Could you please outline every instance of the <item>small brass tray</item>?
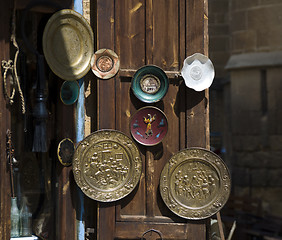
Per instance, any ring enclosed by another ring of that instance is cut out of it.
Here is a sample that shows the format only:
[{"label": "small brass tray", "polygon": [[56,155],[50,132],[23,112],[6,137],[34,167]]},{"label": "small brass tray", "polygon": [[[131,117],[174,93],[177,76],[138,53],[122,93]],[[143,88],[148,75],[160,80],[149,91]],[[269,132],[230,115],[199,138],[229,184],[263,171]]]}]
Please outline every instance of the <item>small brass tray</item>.
[{"label": "small brass tray", "polygon": [[229,198],[231,185],[229,172],[227,167],[220,157],[211,151],[201,148],[190,148],[181,151],[171,157],[171,159],[167,162],[162,171],[160,179],[160,191],[163,201],[172,212],[183,218],[194,220],[205,219],[217,213],[225,204]]},{"label": "small brass tray", "polygon": [[74,179],[85,195],[95,200],[103,202],[111,202],[123,198],[133,191],[140,179],[142,170],[142,160],[138,149],[134,142],[127,136],[121,132],[114,130],[101,130],[91,134],[81,141],[77,147],[74,154],[72,166],[73,166]]}]

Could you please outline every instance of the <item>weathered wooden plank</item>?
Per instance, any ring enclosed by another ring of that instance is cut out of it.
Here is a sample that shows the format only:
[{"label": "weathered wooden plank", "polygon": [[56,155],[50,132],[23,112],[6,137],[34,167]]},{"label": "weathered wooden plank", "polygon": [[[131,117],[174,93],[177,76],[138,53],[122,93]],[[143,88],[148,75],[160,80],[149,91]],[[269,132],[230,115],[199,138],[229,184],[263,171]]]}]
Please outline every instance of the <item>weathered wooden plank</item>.
[{"label": "weathered wooden plank", "polygon": [[[115,12],[115,30],[116,34],[115,43],[115,49],[120,57],[121,68],[135,69],[135,71],[145,63],[145,30],[142,23],[144,22],[145,16],[145,5],[144,0],[127,0],[125,1],[117,2]],[[141,105],[139,100],[131,93],[131,78],[124,79],[120,74],[116,81],[116,129],[125,133],[126,135],[131,136],[129,126],[131,117]],[[121,205],[117,205],[117,211],[120,210],[118,215],[117,213],[117,218],[123,215],[145,215],[145,189],[144,172],[138,186],[126,199]],[[142,159],[144,160],[144,155],[142,155]]]},{"label": "weathered wooden plank", "polygon": [[[0,74],[1,83],[0,86],[0,149],[0,233],[1,239],[6,240],[10,239],[10,216],[11,196],[9,172],[9,168],[7,168],[6,147],[6,133],[7,129],[11,129],[10,120],[10,112],[6,101],[4,97],[3,84],[3,72],[1,67]],[[12,2],[0,1],[0,30],[1,28],[0,37],[0,60],[6,60],[6,61],[10,59],[10,27],[9,20],[11,19],[12,7]]]},{"label": "weathered wooden plank", "polygon": [[[98,129],[115,129],[115,78],[110,79],[105,81],[101,80],[97,82],[97,125]],[[105,48],[114,49],[114,1],[109,1],[97,0],[97,17],[96,21],[97,25],[97,49]],[[115,208],[113,204],[99,203],[97,211],[97,240],[114,239],[115,219]]]},{"label": "weathered wooden plank", "polygon": [[[190,234],[187,230],[187,224],[175,223],[166,224],[168,223],[143,222],[129,222],[131,223],[123,222],[117,222],[116,225],[117,233],[116,237],[118,238],[116,239],[141,239],[143,233],[151,229],[154,229],[158,231],[162,234],[163,238],[163,239],[170,240],[183,240],[187,239]],[[152,236],[149,232],[145,237],[151,239],[158,239],[161,237],[157,234],[152,232]],[[198,239],[196,234],[193,239]],[[152,237],[153,238],[149,238],[151,235]]]},{"label": "weathered wooden plank", "polygon": [[[208,91],[197,92],[191,89],[186,88],[186,147],[195,147],[195,146],[204,148],[208,147],[209,141],[209,128],[208,121],[209,123],[208,113]],[[205,19],[207,1],[187,0],[186,5],[186,12],[187,16],[186,21],[186,56],[192,55],[192,54],[197,52],[207,54],[207,47],[205,46],[207,43],[205,35],[207,31]],[[188,224],[188,229],[191,234],[188,239],[194,239],[196,235],[198,239],[206,239],[206,221]]]},{"label": "weathered wooden plank", "polygon": [[[65,167],[57,161],[56,165],[58,186],[57,191],[58,204],[57,213],[57,228],[56,228],[58,239],[62,240],[73,239],[75,235],[75,219],[76,219],[72,196],[74,192],[74,182],[72,176],[72,167]],[[56,105],[56,124],[61,127],[58,127],[56,133],[57,144],[58,143],[65,138],[69,138],[75,141],[74,105],[64,105],[60,99],[60,86],[57,87],[58,90],[56,94],[57,98]],[[59,79],[55,79],[55,82],[60,83]]]}]

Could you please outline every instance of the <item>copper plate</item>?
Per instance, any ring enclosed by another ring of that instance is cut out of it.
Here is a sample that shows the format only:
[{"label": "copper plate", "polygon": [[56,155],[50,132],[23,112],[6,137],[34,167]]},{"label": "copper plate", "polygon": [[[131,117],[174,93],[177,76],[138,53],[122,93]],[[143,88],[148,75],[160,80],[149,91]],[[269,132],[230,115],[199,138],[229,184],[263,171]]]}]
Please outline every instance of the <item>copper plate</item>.
[{"label": "copper plate", "polygon": [[103,79],[108,79],[114,77],[117,73],[119,71],[120,63],[118,55],[113,51],[109,49],[99,49],[99,50],[95,52],[91,59],[91,67],[93,72],[98,78]]},{"label": "copper plate", "polygon": [[183,150],[172,156],[163,168],[160,179],[160,191],[162,198],[167,206],[172,212],[181,217],[194,220],[203,219],[210,217],[220,210],[225,204],[229,197],[231,188],[230,175],[227,167],[220,157],[214,153],[208,150],[200,148],[192,148]]},{"label": "copper plate", "polygon": [[43,35],[43,51],[47,62],[51,69],[56,75],[65,80],[76,80],[81,78],[86,75],[90,68],[90,63],[94,50],[93,42],[94,42],[93,32],[91,27],[83,16],[71,9],[64,9],[53,14],[46,24]]},{"label": "copper plate", "polygon": [[95,200],[103,202],[110,202],[118,200],[128,195],[136,186],[139,182],[142,170],[142,160],[138,148],[130,138],[121,132],[114,130],[101,130],[93,133],[80,142],[75,151],[72,164],[74,176],[76,183],[87,196]]},{"label": "copper plate", "polygon": [[65,166],[69,166],[72,164],[72,160],[74,152],[75,149],[74,144],[72,140],[68,138],[65,138],[58,144],[57,153],[58,158],[61,164]]}]

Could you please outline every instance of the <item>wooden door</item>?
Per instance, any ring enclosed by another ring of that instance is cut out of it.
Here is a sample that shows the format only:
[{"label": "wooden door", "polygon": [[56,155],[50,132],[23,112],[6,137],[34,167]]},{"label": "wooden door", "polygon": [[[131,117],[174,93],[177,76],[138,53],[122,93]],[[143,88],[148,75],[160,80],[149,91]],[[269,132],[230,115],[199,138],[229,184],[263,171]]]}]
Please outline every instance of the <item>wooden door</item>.
[{"label": "wooden door", "polygon": [[[133,192],[122,200],[112,203],[98,203],[97,236],[98,240],[125,239],[141,239],[143,233],[151,229],[161,232],[164,239],[206,239],[206,220],[198,221],[188,221],[173,214],[163,203],[159,190],[159,179],[161,171],[172,155],[187,147],[208,147],[209,143],[208,104],[208,91],[196,92],[186,87],[182,78],[177,76],[182,67],[183,60],[188,56],[196,52],[207,54],[207,15],[205,14],[207,2],[203,0],[96,0],[97,17],[96,21],[97,25],[92,27],[97,30],[97,49],[109,48],[115,51],[120,57],[121,69],[115,78],[108,80],[98,80],[98,108],[97,113],[98,129],[116,129],[130,136],[129,124],[131,116],[140,108],[147,105],[136,98],[131,89],[131,77],[137,69],[147,64],[154,64],[165,70],[169,78],[169,90],[164,99],[152,105],[158,107],[165,113],[168,119],[169,130],[164,140],[159,144],[153,147],[145,147],[138,144],[142,157],[143,165],[142,175],[139,184]],[[160,239],[157,233],[146,234],[146,239]]]}]

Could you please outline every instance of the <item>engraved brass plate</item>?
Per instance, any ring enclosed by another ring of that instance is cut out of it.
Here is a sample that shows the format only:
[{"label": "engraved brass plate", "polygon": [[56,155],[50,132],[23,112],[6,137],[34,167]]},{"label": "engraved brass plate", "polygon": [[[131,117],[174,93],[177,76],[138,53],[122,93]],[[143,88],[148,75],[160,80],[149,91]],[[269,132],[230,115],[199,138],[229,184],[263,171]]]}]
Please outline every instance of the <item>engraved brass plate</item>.
[{"label": "engraved brass plate", "polygon": [[230,175],[227,167],[220,157],[208,150],[200,148],[189,148],[181,151],[171,157],[162,171],[160,181],[160,191],[162,198],[167,206],[172,212],[181,217],[194,220],[203,219],[210,217],[220,210],[225,204],[229,197],[231,188]]},{"label": "engraved brass plate", "polygon": [[119,131],[111,130],[102,130],[93,133],[80,142],[75,151],[72,164],[74,176],[76,183],[87,196],[95,200],[103,202],[110,202],[118,200],[125,197],[135,188],[139,181],[142,170],[142,160],[138,149],[134,142],[127,136]]}]

